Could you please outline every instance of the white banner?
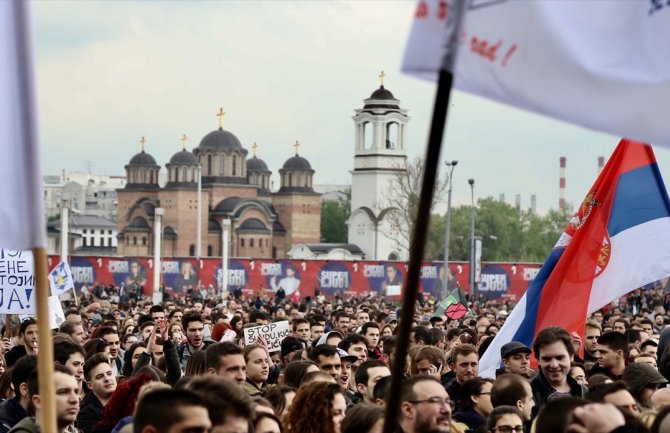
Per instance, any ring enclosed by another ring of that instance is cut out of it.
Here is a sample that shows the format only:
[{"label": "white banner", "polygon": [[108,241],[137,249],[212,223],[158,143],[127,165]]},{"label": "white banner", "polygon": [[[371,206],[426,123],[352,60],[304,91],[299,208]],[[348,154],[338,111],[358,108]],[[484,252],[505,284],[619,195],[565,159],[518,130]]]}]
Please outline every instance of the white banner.
[{"label": "white banner", "polygon": [[28,1],[0,1],[0,60],[0,111],[0,184],[0,247],[18,249],[31,249],[37,247],[46,247],[46,229],[42,207],[42,183],[34,104],[33,75],[28,13]]},{"label": "white banner", "polygon": [[524,109],[544,114],[590,128],[649,143],[670,147],[670,124],[667,120],[667,103],[670,99],[670,57],[667,46],[670,36],[670,4],[665,1],[624,1],[602,0],[557,1],[466,0],[419,0],[403,63],[403,72],[435,80],[446,53],[448,34],[447,17],[454,12],[452,1],[468,1],[459,39],[455,76],[456,88]]},{"label": "white banner", "polygon": [[0,314],[36,314],[35,282],[33,256],[31,251],[11,250],[4,250],[0,249]]},{"label": "white banner", "polygon": [[269,352],[281,351],[281,342],[285,337],[290,335],[291,333],[288,321],[281,321],[263,325],[257,326],[244,329],[244,335],[245,345],[255,344],[260,336],[264,338],[267,344]]}]

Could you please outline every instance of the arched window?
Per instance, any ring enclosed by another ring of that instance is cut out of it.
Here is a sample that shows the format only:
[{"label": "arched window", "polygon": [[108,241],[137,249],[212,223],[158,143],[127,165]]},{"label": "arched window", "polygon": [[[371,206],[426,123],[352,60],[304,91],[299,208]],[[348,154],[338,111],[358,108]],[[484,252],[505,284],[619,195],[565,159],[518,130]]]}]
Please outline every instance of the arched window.
[{"label": "arched window", "polygon": [[292,181],[293,183],[292,177],[292,173],[288,173],[288,185],[289,187],[292,186]]},{"label": "arched window", "polygon": [[153,184],[154,182],[154,173],[152,169],[150,172],[150,183]]},{"label": "arched window", "polygon": [[195,245],[191,244],[189,247],[189,256],[195,256],[195,247],[196,249]]},{"label": "arched window", "polygon": [[398,145],[399,137],[399,128],[398,123],[392,122],[386,125],[386,141],[385,145],[386,149],[396,149]]},{"label": "arched window", "polygon": [[174,180],[175,182],[179,182],[179,170],[178,168],[174,168]]},{"label": "arched window", "polygon": [[207,158],[207,174],[211,176],[212,174],[212,155],[208,155]]}]

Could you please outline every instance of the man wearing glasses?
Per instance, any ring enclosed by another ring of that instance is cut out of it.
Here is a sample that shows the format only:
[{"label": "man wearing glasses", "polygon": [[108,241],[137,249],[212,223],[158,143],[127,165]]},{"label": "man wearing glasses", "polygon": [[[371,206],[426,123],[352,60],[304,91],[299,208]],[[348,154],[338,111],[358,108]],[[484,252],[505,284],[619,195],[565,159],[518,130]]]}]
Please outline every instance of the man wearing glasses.
[{"label": "man wearing glasses", "polygon": [[449,396],[439,380],[431,376],[423,375],[414,375],[404,380],[401,387],[401,402],[399,420],[399,424],[403,433],[449,433],[451,429],[451,416],[452,412]]}]

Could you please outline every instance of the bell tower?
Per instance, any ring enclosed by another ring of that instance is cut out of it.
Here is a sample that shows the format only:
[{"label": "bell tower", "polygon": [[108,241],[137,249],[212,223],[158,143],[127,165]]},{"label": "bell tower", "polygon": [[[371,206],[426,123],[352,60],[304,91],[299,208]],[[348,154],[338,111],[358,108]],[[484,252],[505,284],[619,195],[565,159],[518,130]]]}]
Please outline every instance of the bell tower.
[{"label": "bell tower", "polygon": [[365,99],[363,108],[355,110],[353,118],[355,126],[355,141],[354,168],[351,172],[352,178],[351,214],[348,224],[349,243],[357,244],[365,253],[365,258],[369,260],[402,259],[407,252],[398,251],[384,217],[390,210],[385,208],[384,201],[394,178],[406,170],[406,139],[407,125],[410,119],[406,109],[400,108],[400,102],[384,85],[385,73],[380,73],[380,87],[373,92],[369,98]]}]

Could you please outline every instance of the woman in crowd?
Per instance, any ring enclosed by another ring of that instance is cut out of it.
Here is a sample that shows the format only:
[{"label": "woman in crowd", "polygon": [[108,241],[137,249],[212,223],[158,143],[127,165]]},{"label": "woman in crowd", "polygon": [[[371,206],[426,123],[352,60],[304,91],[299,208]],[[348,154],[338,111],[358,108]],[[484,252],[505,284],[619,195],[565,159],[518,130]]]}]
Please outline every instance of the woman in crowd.
[{"label": "woman in crowd", "polygon": [[467,430],[476,430],[485,425],[487,418],[493,409],[491,401],[491,391],[493,383],[492,379],[486,379],[477,377],[464,383],[461,387],[460,395],[461,397],[459,410],[452,415],[454,420],[467,426]]},{"label": "woman in crowd", "polygon": [[345,416],[346,402],[339,385],[334,383],[316,382],[300,388],[289,411],[283,421],[283,426],[288,433],[340,433],[340,425]]},{"label": "woman in crowd", "polygon": [[495,408],[489,415],[486,425],[488,433],[524,433],[524,426],[523,415],[517,407],[503,405]]},{"label": "woman in crowd", "polygon": [[262,388],[264,387],[269,375],[270,369],[270,362],[268,354],[265,348],[257,343],[249,346],[245,347],[243,354],[246,363],[247,371],[247,378],[243,388],[252,396],[261,394]]}]

